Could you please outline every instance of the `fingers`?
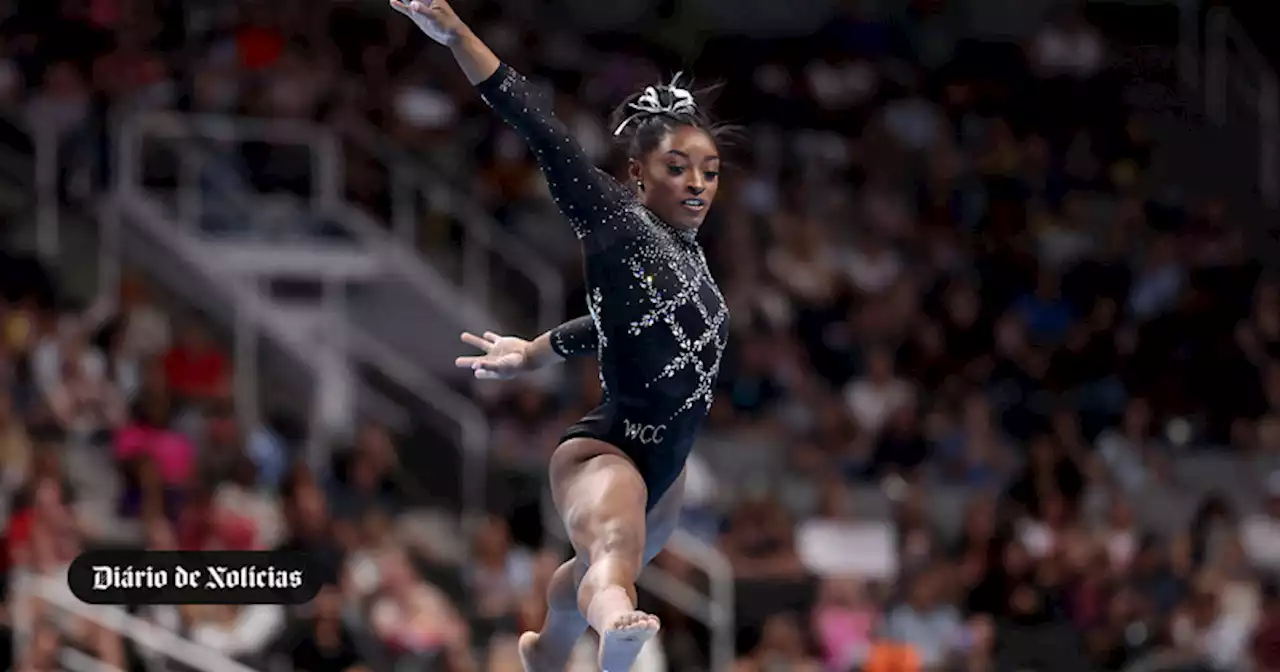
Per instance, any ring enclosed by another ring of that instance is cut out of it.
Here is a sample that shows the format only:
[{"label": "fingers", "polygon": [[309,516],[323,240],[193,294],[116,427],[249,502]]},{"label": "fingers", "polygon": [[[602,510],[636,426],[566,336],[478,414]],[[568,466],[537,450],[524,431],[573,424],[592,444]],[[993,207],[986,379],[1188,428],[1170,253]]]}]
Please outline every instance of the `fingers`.
[{"label": "fingers", "polygon": [[483,360],[483,357],[471,356],[460,356],[455,359],[455,366],[458,368],[464,368],[471,369],[475,368],[481,364]]},{"label": "fingers", "polygon": [[468,332],[464,332],[461,336],[461,340],[465,343],[482,351],[488,353],[492,348],[495,341],[487,338],[490,333],[486,332],[486,338],[482,338]]},{"label": "fingers", "polygon": [[472,370],[475,378],[485,380],[495,380],[507,378],[511,376],[500,365],[495,362],[487,361],[482,357],[457,357],[454,364],[459,368],[468,369]]},{"label": "fingers", "polygon": [[477,379],[504,379],[509,378],[520,372],[524,364],[524,356],[515,352],[497,357],[477,356],[463,356],[455,359],[455,366],[472,370]]},{"label": "fingers", "polygon": [[421,2],[417,1],[406,3],[401,0],[389,0],[390,4],[392,8],[404,15],[412,18],[414,14],[419,14],[426,15],[431,7],[432,2]]},{"label": "fingers", "polygon": [[496,343],[502,337],[494,332],[486,331],[483,335],[484,339],[492,343]]}]

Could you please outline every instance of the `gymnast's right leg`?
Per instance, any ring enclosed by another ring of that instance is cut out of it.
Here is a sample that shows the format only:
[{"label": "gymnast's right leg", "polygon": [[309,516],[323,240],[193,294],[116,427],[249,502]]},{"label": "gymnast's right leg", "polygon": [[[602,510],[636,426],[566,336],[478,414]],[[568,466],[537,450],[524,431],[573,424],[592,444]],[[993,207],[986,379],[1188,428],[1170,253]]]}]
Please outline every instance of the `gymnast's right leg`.
[{"label": "gymnast's right leg", "polygon": [[628,672],[645,643],[655,635],[659,627],[658,618],[637,610],[635,582],[643,566],[645,547],[647,487],[633,462],[614,446],[594,439],[576,438],[563,443],[551,459],[550,478],[554,499],[578,558],[586,565],[576,595],[578,611],[600,636],[600,665],[603,672]]}]

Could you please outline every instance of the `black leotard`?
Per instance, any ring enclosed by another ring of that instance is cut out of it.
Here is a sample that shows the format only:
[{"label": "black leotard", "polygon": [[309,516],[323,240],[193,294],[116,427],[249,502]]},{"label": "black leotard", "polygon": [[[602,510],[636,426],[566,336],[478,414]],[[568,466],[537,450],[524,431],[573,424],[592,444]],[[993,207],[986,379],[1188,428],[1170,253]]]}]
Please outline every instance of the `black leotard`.
[{"label": "black leotard", "polygon": [[553,331],[552,344],[561,355],[571,355],[594,343],[599,361],[604,403],[568,430],[564,438],[589,437],[613,444],[634,461],[648,488],[648,505],[650,509],[678,478],[712,402],[713,389],[728,336],[728,311],[693,231],[677,229],[662,221],[636,199],[635,194],[595,167],[559,120],[554,117],[548,97],[535,92],[528,80],[504,64],[492,77],[476,86],[488,105],[525,138],[543,171],[556,204],[573,227],[583,246],[590,325],[582,317]]}]

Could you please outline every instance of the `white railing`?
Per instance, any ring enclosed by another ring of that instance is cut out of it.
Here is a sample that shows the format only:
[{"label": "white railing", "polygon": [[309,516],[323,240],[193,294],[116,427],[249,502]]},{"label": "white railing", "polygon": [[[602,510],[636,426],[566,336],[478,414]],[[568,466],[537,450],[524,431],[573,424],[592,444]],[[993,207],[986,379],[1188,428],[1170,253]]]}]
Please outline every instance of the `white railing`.
[{"label": "white railing", "polygon": [[[718,549],[682,528],[676,528],[664,550],[677,556],[708,576],[708,591],[703,591],[652,563],[645,568],[636,582],[638,586],[690,618],[703,624],[711,633],[709,669],[717,672],[732,669],[735,658],[736,633],[735,624],[735,576],[729,559]],[[569,543],[563,524],[559,519],[549,493],[545,493],[542,508],[545,530],[565,545]]]},{"label": "white railing", "polygon": [[57,260],[60,244],[60,232],[58,190],[59,175],[58,152],[59,137],[55,128],[39,119],[33,119],[7,111],[3,114],[5,121],[28,136],[34,148],[34,165],[27,164],[26,157],[0,146],[0,153],[13,169],[24,172],[30,171],[30,183],[33,187],[36,222],[36,252],[42,260],[51,263]]},{"label": "white railing", "polygon": [[[375,368],[458,427],[459,446],[463,454],[464,513],[467,523],[477,519],[484,510],[489,434],[487,419],[475,403],[448,387],[358,325],[347,319],[341,288],[341,269],[334,265],[333,275],[324,282],[327,331],[338,336],[343,353]],[[239,367],[241,351],[247,360],[244,373],[246,406],[256,402],[257,358],[253,356],[258,332],[270,319],[271,303],[254,283],[236,282],[236,278],[222,278],[236,298],[235,338]],[[315,199],[314,206],[318,212],[336,213],[357,239],[370,242],[363,247],[386,263],[420,268],[422,273],[431,273],[398,244],[383,234],[366,216],[327,196]],[[119,170],[122,197],[135,206],[149,223],[163,217],[163,212],[137,189],[137,174]],[[161,226],[151,226],[152,236],[169,238],[171,244],[187,250],[186,259],[197,264],[199,250],[182,242],[197,243],[198,239],[189,236],[193,227],[188,221],[186,234]],[[253,123],[248,130],[268,134],[278,131],[285,133],[277,139],[303,141],[324,131],[310,127],[305,134],[291,124]],[[135,171],[140,161],[140,147],[125,144],[139,142],[141,134],[127,132],[121,133],[121,163],[132,163]],[[152,116],[152,122],[165,126],[166,138],[176,133],[200,132],[174,115]],[[103,236],[104,248],[111,249],[106,243],[119,244],[119,209],[106,210],[112,219]],[[206,122],[202,130],[214,128],[213,135],[241,140],[254,138],[254,134],[230,136],[237,129]],[[252,203],[245,197],[232,193],[223,195],[238,211],[253,212]],[[337,169],[319,167],[332,159],[325,159],[317,164],[317,172],[337,179]],[[114,255],[112,261],[101,264],[104,273],[117,274],[119,264]],[[422,292],[432,294],[436,279],[423,279]],[[476,324],[483,317],[463,313],[461,318]],[[465,312],[444,297],[434,298]],[[198,159],[200,152],[192,151],[183,154]],[[209,243],[199,242],[200,251]],[[319,184],[312,192],[326,188]]]},{"label": "white railing", "polygon": [[[312,168],[311,210],[314,215],[337,215],[334,220],[364,245],[374,248],[390,270],[436,309],[471,329],[492,330],[497,323],[487,312],[474,304],[458,301],[455,290],[446,279],[411,254],[398,250],[388,233],[367,220],[354,220],[349,216],[353,209],[343,199],[342,144],[328,128],[304,122],[209,115],[191,115],[163,112],[138,115],[126,120],[122,133],[137,139],[147,137],[172,140],[198,140],[231,143],[260,141],[278,145],[294,145],[310,149]],[[180,154],[179,210],[191,216],[202,211],[200,183],[195,177],[205,154],[188,145]],[[135,141],[132,145],[134,153],[123,162],[135,171],[141,164],[141,144]],[[238,205],[253,213],[252,204],[242,200]],[[135,185],[140,183],[136,175],[130,175],[126,182]]]},{"label": "white railing", "polygon": [[1227,8],[1215,7],[1209,10],[1205,19],[1202,57],[1199,61],[1195,58],[1199,41],[1196,22],[1185,17],[1195,9],[1184,9],[1183,36],[1179,60],[1182,83],[1202,92],[1209,121],[1219,126],[1229,123],[1228,110],[1233,98],[1249,108],[1249,115],[1256,118],[1259,134],[1257,164],[1258,189],[1265,203],[1272,208],[1280,204],[1280,87],[1275,70]]},{"label": "white railing", "polygon": [[35,148],[35,175],[37,218],[37,251],[41,258],[50,261],[57,259],[60,243],[60,229],[58,195],[59,167],[57,157],[59,140],[56,130],[49,124],[36,121],[31,129]]},{"label": "white railing", "polygon": [[[21,653],[27,646],[34,627],[31,611],[32,600],[38,600],[52,607],[88,621],[194,670],[201,672],[256,672],[251,668],[236,662],[217,651],[183,638],[166,629],[131,615],[121,607],[86,604],[72,595],[66,586],[65,576],[35,576],[22,572],[14,572],[10,603],[13,611],[15,647],[15,659],[21,660]],[[70,663],[86,670],[103,670],[102,664],[85,656],[66,660],[64,651],[62,664]]]},{"label": "white railing", "polygon": [[463,496],[464,529],[471,531],[482,520],[487,509],[487,481],[490,435],[487,417],[471,400],[460,395],[397,354],[394,349],[387,347],[357,325],[350,325],[347,330],[347,341],[357,359],[374,365],[398,385],[412,392],[446,417],[457,423],[459,431],[459,445],[462,452],[462,472],[460,476]]},{"label": "white railing", "polygon": [[[668,542],[666,550],[678,556],[706,573],[709,583],[708,587],[705,623],[711,632],[710,670],[731,670],[735,659],[735,595],[736,587],[732,565],[726,556],[716,548],[684,530],[678,528]],[[650,583],[646,588],[652,590],[654,584]]]},{"label": "white railing", "polygon": [[423,197],[439,213],[450,215],[462,224],[464,236],[461,242],[461,287],[468,295],[479,300],[489,301],[493,263],[499,263],[527,280],[535,289],[538,299],[533,318],[542,330],[563,322],[565,288],[560,272],[519,237],[505,231],[485,209],[438,174],[435,166],[410,155],[371,127],[348,127],[341,139],[383,164],[389,174],[392,212],[390,225],[395,237],[410,249],[417,249],[418,223],[424,213],[419,210],[419,197]]}]

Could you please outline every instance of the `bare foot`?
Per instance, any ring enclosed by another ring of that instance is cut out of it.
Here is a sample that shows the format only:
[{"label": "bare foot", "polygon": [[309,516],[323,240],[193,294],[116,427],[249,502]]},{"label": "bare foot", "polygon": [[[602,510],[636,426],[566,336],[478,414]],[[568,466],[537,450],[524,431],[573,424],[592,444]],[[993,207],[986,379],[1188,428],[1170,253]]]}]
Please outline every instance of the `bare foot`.
[{"label": "bare foot", "polygon": [[655,636],[660,627],[659,619],[652,615],[638,611],[631,611],[617,618],[600,636],[599,661],[602,672],[629,672],[644,645]]},{"label": "bare foot", "polygon": [[563,672],[563,670],[550,670],[542,662],[538,648],[539,634],[531,631],[521,634],[518,643],[518,649],[524,672]]}]

